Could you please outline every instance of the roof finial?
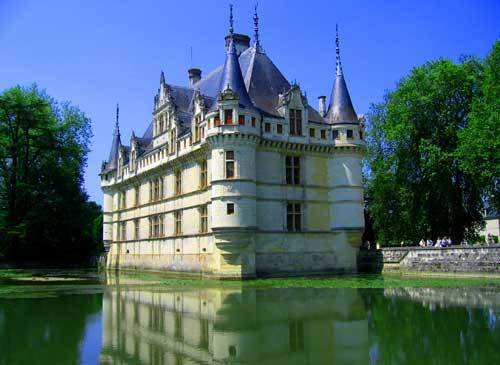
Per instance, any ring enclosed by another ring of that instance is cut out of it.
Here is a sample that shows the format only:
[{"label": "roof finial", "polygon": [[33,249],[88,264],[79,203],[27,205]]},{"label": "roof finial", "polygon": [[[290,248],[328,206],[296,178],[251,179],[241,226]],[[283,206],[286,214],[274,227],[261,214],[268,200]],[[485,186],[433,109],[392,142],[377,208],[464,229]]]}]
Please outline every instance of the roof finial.
[{"label": "roof finial", "polygon": [[163,70],[161,70],[160,81],[161,84],[165,83],[165,78]]},{"label": "roof finial", "polygon": [[115,130],[115,134],[119,135],[120,134],[119,127],[119,105],[117,102],[116,111],[116,115]]},{"label": "roof finial", "polygon": [[259,29],[258,22],[259,20],[257,12],[258,3],[256,3],[255,6],[254,11],[254,15],[253,19],[254,23],[254,32],[255,44],[256,48],[259,48],[260,46],[259,33]]},{"label": "roof finial", "polygon": [[340,58],[340,50],[339,39],[338,24],[336,24],[336,73],[337,75],[341,75],[342,74],[342,70]]},{"label": "roof finial", "polygon": [[229,32],[232,38],[234,32],[233,25],[233,4],[229,4],[230,13],[229,20]]}]

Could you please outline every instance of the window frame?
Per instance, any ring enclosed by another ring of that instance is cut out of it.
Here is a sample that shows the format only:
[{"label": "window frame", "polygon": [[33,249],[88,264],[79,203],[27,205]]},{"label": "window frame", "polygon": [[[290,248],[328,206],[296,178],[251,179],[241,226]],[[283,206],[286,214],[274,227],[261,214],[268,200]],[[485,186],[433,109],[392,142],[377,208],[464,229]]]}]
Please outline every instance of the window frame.
[{"label": "window frame", "polygon": [[285,183],[288,185],[300,185],[302,180],[301,175],[301,160],[300,156],[294,155],[285,155]]},{"label": "window frame", "polygon": [[226,206],[226,215],[234,215],[235,213],[235,204],[233,203],[227,203]]},{"label": "window frame", "polygon": [[174,212],[174,235],[178,236],[181,235],[182,235],[182,210],[177,210],[175,211]]},{"label": "window frame", "polygon": [[290,132],[290,135],[297,136],[302,136],[302,110],[300,109],[289,109]]},{"label": "window frame", "polygon": [[[228,151],[224,151],[224,159],[225,165],[224,175],[226,179],[234,179],[236,176],[236,168],[235,155],[234,150],[226,150]],[[228,154],[232,154],[232,157],[228,157]],[[233,171],[232,172],[230,177],[229,171]],[[231,170],[227,167],[232,166]]]},{"label": "window frame", "polygon": [[181,195],[182,193],[182,169],[176,169],[175,171],[174,180],[174,184],[175,184],[174,188],[175,196]]},{"label": "window frame", "polygon": [[286,230],[289,232],[303,232],[303,212],[302,203],[296,202],[290,201],[292,202],[286,202]]},{"label": "window frame", "polygon": [[204,160],[199,163],[200,173],[199,189],[203,189],[208,186],[208,177],[207,164],[207,160]]},{"label": "window frame", "polygon": [[200,224],[199,233],[207,233],[208,231],[208,209],[207,205],[204,205],[199,208],[200,220]]}]

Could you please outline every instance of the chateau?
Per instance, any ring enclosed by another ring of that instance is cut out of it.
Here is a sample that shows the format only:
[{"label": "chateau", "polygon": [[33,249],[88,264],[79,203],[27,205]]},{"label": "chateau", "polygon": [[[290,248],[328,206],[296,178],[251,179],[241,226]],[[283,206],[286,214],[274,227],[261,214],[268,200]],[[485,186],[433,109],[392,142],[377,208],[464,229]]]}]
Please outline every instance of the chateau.
[{"label": "chateau", "polygon": [[107,268],[183,272],[210,277],[237,278],[355,272],[358,251],[364,226],[362,174],[362,161],[364,154],[363,119],[355,113],[345,81],[340,58],[338,31],[336,41],[336,70],[323,76],[332,78],[333,86],[328,105],[325,96],[319,96],[318,110],[313,108],[298,84],[289,82],[270,59],[260,43],[257,13],[254,17],[255,34],[252,46],[248,36],[234,33],[231,10],[229,32],[220,48],[222,65],[203,76],[201,69],[188,69],[189,83],[187,87],[168,84],[162,71],[154,103],[152,121],[141,138],[132,133],[129,146],[122,144],[117,118],[110,154],[100,173],[104,202],[103,232]]}]

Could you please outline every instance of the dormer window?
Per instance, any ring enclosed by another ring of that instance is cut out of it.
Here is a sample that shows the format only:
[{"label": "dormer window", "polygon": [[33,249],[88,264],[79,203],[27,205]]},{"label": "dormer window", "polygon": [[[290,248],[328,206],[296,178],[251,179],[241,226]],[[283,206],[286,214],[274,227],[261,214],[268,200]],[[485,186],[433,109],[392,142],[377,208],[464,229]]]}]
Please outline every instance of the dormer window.
[{"label": "dormer window", "polygon": [[194,143],[199,142],[202,136],[202,128],[200,127],[201,119],[201,115],[200,117],[199,115],[195,117],[195,121],[194,136]]},{"label": "dormer window", "polygon": [[232,111],[233,113],[232,109],[227,109],[225,110],[224,111],[224,123],[225,125],[229,125],[233,124]]},{"label": "dormer window", "polygon": [[302,111],[299,109],[290,109],[290,134],[293,135],[302,135]]}]

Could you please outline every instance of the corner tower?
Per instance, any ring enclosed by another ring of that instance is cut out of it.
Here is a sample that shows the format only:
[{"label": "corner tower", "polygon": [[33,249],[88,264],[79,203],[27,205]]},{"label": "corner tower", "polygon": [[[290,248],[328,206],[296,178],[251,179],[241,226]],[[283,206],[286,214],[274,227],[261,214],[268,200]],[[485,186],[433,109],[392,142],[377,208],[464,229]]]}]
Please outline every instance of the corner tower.
[{"label": "corner tower", "polygon": [[358,117],[354,109],[344,76],[341,64],[338,27],[336,26],[336,67],[335,78],[330,98],[330,102],[325,119],[331,124],[332,137],[335,148],[333,157],[329,164],[329,179],[332,189],[330,195],[330,228],[340,236],[338,241],[344,243],[347,247],[342,251],[346,253],[342,260],[346,268],[351,267],[356,269],[356,259],[359,248],[364,227],[364,203],[362,177],[362,162],[364,157],[365,145],[363,138],[363,119]]}]

